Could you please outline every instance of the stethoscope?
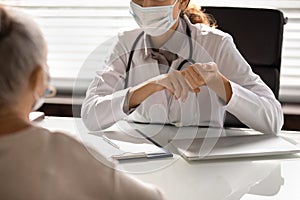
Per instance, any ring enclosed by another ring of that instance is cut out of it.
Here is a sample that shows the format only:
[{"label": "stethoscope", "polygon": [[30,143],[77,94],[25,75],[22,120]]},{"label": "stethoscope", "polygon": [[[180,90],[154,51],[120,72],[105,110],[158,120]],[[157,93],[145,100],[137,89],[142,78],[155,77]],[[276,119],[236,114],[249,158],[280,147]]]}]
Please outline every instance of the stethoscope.
[{"label": "stethoscope", "polygon": [[[192,43],[191,32],[190,28],[187,23],[186,28],[186,35],[188,36],[189,42],[189,55],[188,59],[185,59],[178,65],[177,70],[181,70],[183,66],[187,63],[193,64],[196,63],[193,59],[192,57],[193,55],[193,50]],[[130,70],[132,61],[136,46],[139,41],[144,34],[145,34],[143,30],[138,36],[134,42],[131,49],[129,57],[126,68],[126,72],[125,83],[124,88],[127,88],[128,84],[129,70]]]}]

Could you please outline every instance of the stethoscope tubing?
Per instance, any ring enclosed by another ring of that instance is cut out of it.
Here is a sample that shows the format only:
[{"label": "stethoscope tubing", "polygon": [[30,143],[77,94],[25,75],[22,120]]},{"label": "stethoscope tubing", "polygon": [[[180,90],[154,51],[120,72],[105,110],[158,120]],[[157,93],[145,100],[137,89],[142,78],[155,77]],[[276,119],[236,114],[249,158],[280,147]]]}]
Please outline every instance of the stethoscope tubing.
[{"label": "stethoscope tubing", "polygon": [[[144,34],[145,34],[144,31],[142,31],[135,40],[131,48],[131,49],[129,57],[126,68],[126,74],[124,88],[126,88],[128,87],[129,71],[130,70],[132,61],[136,46],[139,41]],[[181,70],[184,65],[184,64],[188,63],[192,64],[197,63],[193,60],[192,55],[193,57],[193,49],[192,44],[191,31],[188,25],[187,24],[186,33],[187,37],[188,35],[189,41],[189,58],[182,61],[178,66],[177,70]]]}]

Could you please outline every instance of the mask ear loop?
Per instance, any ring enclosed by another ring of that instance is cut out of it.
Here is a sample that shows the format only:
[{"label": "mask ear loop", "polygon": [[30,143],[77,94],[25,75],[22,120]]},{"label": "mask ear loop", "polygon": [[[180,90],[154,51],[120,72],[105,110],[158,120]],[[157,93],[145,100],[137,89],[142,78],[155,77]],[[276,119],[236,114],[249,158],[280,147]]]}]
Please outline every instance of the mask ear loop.
[{"label": "mask ear loop", "polygon": [[50,81],[50,77],[48,69],[49,69],[49,67],[47,64],[47,70],[45,71],[46,73],[46,79],[48,79],[46,84],[48,85],[45,91],[44,90],[44,95],[42,95],[46,98],[54,97],[56,95],[57,91],[55,87],[50,85],[49,86]]},{"label": "mask ear loop", "polygon": [[46,90],[45,91],[44,97],[45,96],[47,98],[54,97],[56,95],[57,91],[55,87],[53,86],[48,86]]}]

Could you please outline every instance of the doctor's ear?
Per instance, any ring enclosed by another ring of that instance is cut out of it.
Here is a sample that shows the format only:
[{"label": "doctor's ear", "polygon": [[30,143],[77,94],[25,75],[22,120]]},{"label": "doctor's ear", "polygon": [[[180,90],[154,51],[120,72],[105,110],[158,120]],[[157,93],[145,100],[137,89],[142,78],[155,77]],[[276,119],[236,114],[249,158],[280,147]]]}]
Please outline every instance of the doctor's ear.
[{"label": "doctor's ear", "polygon": [[179,0],[180,6],[179,7],[181,11],[182,9],[182,11],[186,9],[188,7],[190,0]]}]

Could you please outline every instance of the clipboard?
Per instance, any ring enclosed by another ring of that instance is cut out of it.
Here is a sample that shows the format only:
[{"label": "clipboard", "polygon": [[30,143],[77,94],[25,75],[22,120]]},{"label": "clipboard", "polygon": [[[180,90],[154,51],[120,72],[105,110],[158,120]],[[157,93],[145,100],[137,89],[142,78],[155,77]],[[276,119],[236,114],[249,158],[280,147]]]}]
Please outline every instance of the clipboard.
[{"label": "clipboard", "polygon": [[290,141],[278,136],[269,134],[262,134],[260,135],[251,135],[229,136],[225,136],[217,138],[212,137],[208,138],[182,139],[172,140],[171,143],[183,157],[187,160],[198,160],[219,159],[230,158],[253,157],[260,156],[279,155],[299,153],[300,151],[300,147]]},{"label": "clipboard", "polygon": [[148,159],[159,158],[171,157],[174,155],[165,149],[153,140],[145,135],[139,130],[136,129],[127,133],[117,131],[113,131],[105,132],[102,136],[103,140],[115,149],[111,152],[109,156],[113,159],[119,160],[138,159],[144,158]]},{"label": "clipboard", "polygon": [[34,111],[35,112],[30,112],[29,117],[29,118],[31,122],[35,122],[43,120],[45,117],[45,116],[44,112]]}]

